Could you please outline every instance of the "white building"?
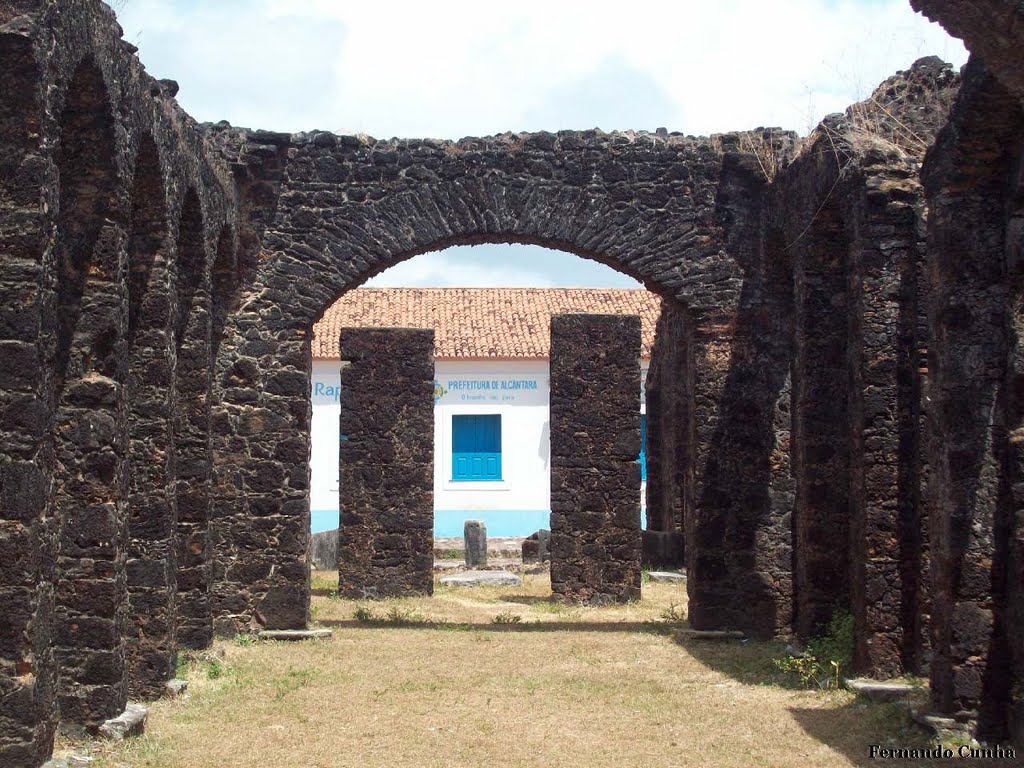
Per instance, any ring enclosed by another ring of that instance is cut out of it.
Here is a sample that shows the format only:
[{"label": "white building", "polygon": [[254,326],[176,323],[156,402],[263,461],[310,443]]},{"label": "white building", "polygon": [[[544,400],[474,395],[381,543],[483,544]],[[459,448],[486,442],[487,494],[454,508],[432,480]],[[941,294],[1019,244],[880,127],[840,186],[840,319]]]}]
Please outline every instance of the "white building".
[{"label": "white building", "polygon": [[661,303],[658,296],[642,289],[428,289],[366,288],[350,291],[328,309],[315,327],[313,340],[311,498],[313,532],[337,528],[339,517],[338,466],[340,377],[339,338],[342,327],[421,327],[435,330],[435,467],[434,471],[435,537],[461,536],[465,519],[484,519],[490,536],[524,536],[549,525],[549,321],[554,313],[639,314],[642,328],[640,357],[641,409],[644,413],[643,386]]}]

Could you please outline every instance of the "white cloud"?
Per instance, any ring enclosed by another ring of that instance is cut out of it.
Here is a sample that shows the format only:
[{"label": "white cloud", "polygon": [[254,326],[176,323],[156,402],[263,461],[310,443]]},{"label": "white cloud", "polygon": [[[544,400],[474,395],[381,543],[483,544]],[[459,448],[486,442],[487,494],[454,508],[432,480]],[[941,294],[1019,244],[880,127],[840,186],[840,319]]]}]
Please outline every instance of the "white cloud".
[{"label": "white cloud", "polygon": [[[806,133],[823,117],[865,97],[877,83],[924,55],[935,54],[959,66],[967,59],[962,45],[910,9],[906,0],[787,0],[768,4],[749,0],[654,0],[626,6],[551,0],[487,3],[476,0],[393,0],[389,3],[307,0],[129,0],[119,14],[128,40],[138,44],[142,60],[155,76],[179,80],[181,104],[199,120],[286,131],[321,129],[370,135],[455,138],[511,131],[572,128],[659,128],[700,135],[772,124]],[[621,286],[637,284],[609,269],[564,254],[518,246],[501,253],[484,247],[423,254],[370,280],[370,286]]]},{"label": "white cloud", "polygon": [[553,283],[549,276],[542,273],[519,269],[509,265],[508,252],[505,259],[497,261],[477,257],[475,262],[459,255],[460,248],[447,251],[433,252],[416,256],[389,269],[367,282],[367,286],[378,287],[551,287]]},{"label": "white cloud", "polygon": [[[959,65],[967,58],[961,45],[911,10],[906,0],[791,0],[769,4],[745,0],[654,0],[630,7],[536,0],[507,3],[402,1],[386,4],[329,0],[219,0],[215,3],[178,0],[131,0],[121,14],[129,40],[141,29],[141,56],[153,71],[182,82],[182,102],[204,120],[229,119],[238,124],[290,130],[321,128],[378,135],[458,137],[521,130],[553,129],[574,121],[574,116],[553,111],[552,103],[586,81],[591,101],[569,99],[565,107],[579,110],[577,127],[592,127],[591,111],[605,81],[610,96],[616,96],[616,73],[607,71],[607,61],[616,62],[662,102],[668,129],[700,134],[774,124],[804,132],[822,116],[866,95],[875,84],[920,56],[934,53]],[[595,115],[613,126],[648,128],[650,99],[610,98]]]},{"label": "white cloud", "polygon": [[524,244],[483,244],[472,246],[458,246],[416,256],[389,269],[369,281],[366,285],[380,287],[580,287],[635,288],[643,287],[639,282],[603,264],[562,251]]}]

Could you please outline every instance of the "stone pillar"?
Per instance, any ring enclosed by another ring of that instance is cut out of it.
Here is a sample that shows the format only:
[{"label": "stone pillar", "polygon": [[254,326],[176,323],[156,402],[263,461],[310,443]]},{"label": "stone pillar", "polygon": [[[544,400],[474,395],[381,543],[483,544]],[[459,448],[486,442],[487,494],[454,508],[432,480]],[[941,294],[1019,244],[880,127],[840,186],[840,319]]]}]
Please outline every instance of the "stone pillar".
[{"label": "stone pillar", "polygon": [[1005,602],[1009,595],[1020,595],[1019,586],[1006,582],[1012,567],[1012,537],[1021,504],[1019,441],[1020,386],[1014,374],[1018,363],[1011,332],[1017,321],[1015,306],[1009,302],[1020,281],[1020,244],[1007,244],[1009,204],[1013,204],[1009,169],[1020,169],[1024,118],[1020,105],[975,58],[963,69],[963,84],[950,115],[950,124],[940,133],[921,173],[928,196],[928,275],[931,288],[929,370],[929,523],[932,588],[933,653],[930,678],[933,705],[943,713],[979,714],[980,737],[1005,737],[1014,684],[1008,638],[1020,631],[1009,622],[1022,611]]},{"label": "stone pillar", "polygon": [[211,356],[210,349],[211,324],[209,267],[201,207],[197,195],[191,190],[185,196],[179,227],[176,282],[177,304],[175,336],[176,364],[176,423],[175,427],[177,538],[177,591],[178,642],[185,647],[204,648],[212,642],[213,627],[210,597],[211,575],[211,552],[209,528],[211,466],[210,425]]},{"label": "stone pillar", "polygon": [[308,337],[298,332],[281,333],[285,338],[266,339],[268,320],[277,307],[245,308],[232,318],[230,339],[226,339],[218,355],[227,361],[221,370],[219,403],[210,425],[217,439],[211,487],[211,541],[215,550],[213,598],[216,634],[229,636],[258,629],[305,629],[308,623],[310,590],[309,561],[310,520],[309,501],[309,440],[311,419],[310,388],[311,357]]},{"label": "stone pillar", "polygon": [[[647,375],[646,390],[647,441],[646,450],[647,467],[646,506],[647,530],[683,534],[684,507],[693,507],[693,432],[692,413],[693,391],[693,367],[691,343],[682,312],[664,300],[658,322]],[[681,548],[677,557],[682,558]]]},{"label": "stone pillar", "polygon": [[487,566],[487,535],[485,522],[478,520],[467,520],[464,525],[465,564],[468,567]]},{"label": "stone pillar", "polygon": [[727,253],[743,266],[742,288],[733,298],[722,289],[723,281],[687,309],[692,351],[692,395],[694,504],[685,510],[688,616],[691,626],[700,630],[735,629],[762,639],[789,632],[792,615],[792,572],[790,482],[784,462],[776,460],[788,444],[788,431],[779,429],[778,411],[790,368],[792,303],[786,255],[765,235],[763,206],[767,182],[757,157],[737,150],[723,156],[721,185],[718,192],[719,220],[726,224]]},{"label": "stone pillar", "polygon": [[849,554],[849,443],[847,341],[849,333],[847,311],[847,264],[849,244],[842,219],[834,204],[822,208],[802,239],[794,242],[795,352],[793,366],[793,469],[796,479],[794,521],[796,615],[795,630],[804,639],[822,631],[836,608],[848,608],[850,583]]},{"label": "stone pillar", "polygon": [[433,445],[434,441],[433,364],[434,338],[433,330],[405,329],[344,328],[341,333],[340,352],[342,361],[340,433],[348,437],[340,445],[340,473],[339,594],[354,598],[426,595],[433,593]]},{"label": "stone pillar", "polygon": [[33,766],[41,764],[51,752],[56,722],[56,666],[52,649],[56,545],[59,528],[47,497],[55,464],[51,443],[45,438],[51,417],[48,393],[50,378],[46,365],[44,339],[52,333],[53,319],[44,280],[47,266],[43,248],[47,226],[44,201],[53,209],[55,194],[41,195],[52,167],[40,160],[39,134],[31,127],[40,121],[40,80],[31,39],[18,34],[0,34],[0,88],[7,113],[0,125],[0,415],[0,628],[0,765]]},{"label": "stone pillar", "polygon": [[847,195],[859,237],[850,251],[850,431],[851,605],[855,626],[855,664],[860,671],[883,678],[899,675],[913,662],[917,633],[917,588],[921,558],[919,526],[917,433],[918,425],[916,351],[916,267],[920,233],[919,205],[923,197],[916,171],[895,154],[868,157],[863,169],[864,187]]},{"label": "stone pillar", "polygon": [[163,684],[174,675],[176,656],[175,628],[176,568],[176,501],[175,492],[173,319],[175,314],[171,285],[169,241],[163,180],[157,149],[152,137],[142,139],[136,163],[128,249],[129,259],[128,368],[126,386],[128,409],[128,543],[126,566],[128,590],[128,638],[129,694],[135,698],[156,698],[163,694]]},{"label": "stone pillar", "polygon": [[[127,529],[125,453],[127,438],[123,387],[117,374],[120,352],[117,331],[122,311],[124,237],[119,228],[107,225],[97,239],[71,345],[66,376],[55,423],[57,461],[63,468],[54,486],[55,502],[63,521],[57,591],[59,628],[56,641],[60,672],[60,708],[62,725],[94,727],[123,711],[127,696],[124,635],[127,604],[125,561]],[[106,359],[93,358],[96,348],[109,345]]]},{"label": "stone pillar", "polygon": [[52,329],[53,401],[56,405],[52,429],[56,469],[51,487],[53,509],[62,524],[57,571],[55,652],[59,667],[59,703],[62,725],[68,729],[92,728],[123,711],[127,696],[125,668],[127,492],[127,426],[124,390],[127,303],[126,237],[121,222],[126,216],[125,197],[116,165],[117,133],[101,71],[89,60],[80,64],[68,87],[56,160],[60,180],[54,263],[56,321]]},{"label": "stone pillar", "polygon": [[640,326],[638,317],[587,315],[556,315],[551,318],[550,372],[551,378],[551,576],[553,593],[564,598],[584,602],[624,602],[640,598],[640,575],[639,446],[639,374]]}]

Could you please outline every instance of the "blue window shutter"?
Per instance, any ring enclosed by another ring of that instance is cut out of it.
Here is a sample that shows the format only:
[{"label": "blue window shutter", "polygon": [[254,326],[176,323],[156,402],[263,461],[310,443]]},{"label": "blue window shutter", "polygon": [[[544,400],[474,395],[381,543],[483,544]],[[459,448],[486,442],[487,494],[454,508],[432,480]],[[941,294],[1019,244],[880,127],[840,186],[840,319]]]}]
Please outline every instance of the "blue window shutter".
[{"label": "blue window shutter", "polygon": [[492,481],[501,480],[501,415],[452,415],[452,479],[458,481]]},{"label": "blue window shutter", "polygon": [[642,482],[646,482],[646,441],[647,423],[646,414],[640,414],[640,452],[638,458],[640,465]]}]

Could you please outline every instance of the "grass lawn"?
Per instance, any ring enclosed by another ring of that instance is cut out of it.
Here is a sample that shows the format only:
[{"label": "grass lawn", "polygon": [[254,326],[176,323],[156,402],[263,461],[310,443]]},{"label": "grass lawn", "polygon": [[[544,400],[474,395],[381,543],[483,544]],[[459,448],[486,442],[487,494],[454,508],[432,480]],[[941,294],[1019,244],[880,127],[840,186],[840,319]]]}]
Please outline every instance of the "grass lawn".
[{"label": "grass lawn", "polygon": [[478,766],[633,767],[868,766],[868,744],[922,744],[922,739],[891,706],[865,706],[845,692],[822,693],[787,688],[771,661],[783,653],[777,644],[676,643],[671,636],[672,620],[685,617],[685,587],[645,583],[643,601],[625,606],[585,608],[552,603],[546,575],[527,576],[523,588],[438,588],[434,597],[366,603],[333,598],[334,573],[314,576],[314,623],[334,629],[333,639],[298,643],[253,643],[248,637],[220,643],[184,668],[190,687],[186,698],[152,703],[146,736],[120,745],[60,743],[58,753],[91,751],[99,768],[130,766],[177,768],[265,766],[286,768]]}]

